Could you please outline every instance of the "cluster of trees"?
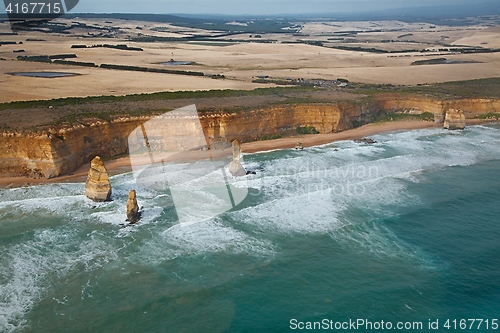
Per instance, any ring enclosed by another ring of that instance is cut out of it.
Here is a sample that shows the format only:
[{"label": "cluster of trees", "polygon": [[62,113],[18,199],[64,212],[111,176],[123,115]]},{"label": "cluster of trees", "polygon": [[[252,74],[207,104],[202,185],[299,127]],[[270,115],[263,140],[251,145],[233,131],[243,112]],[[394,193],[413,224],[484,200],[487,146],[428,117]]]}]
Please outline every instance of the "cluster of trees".
[{"label": "cluster of trees", "polygon": [[51,55],[48,57],[52,60],[62,59],[73,58],[77,58],[77,55],[75,54],[59,54],[57,55]]},{"label": "cluster of trees", "polygon": [[[478,53],[493,53],[500,52],[500,49],[485,48],[479,47],[473,47],[471,48],[441,48],[437,49],[437,51],[442,52],[453,52],[465,54]],[[429,49],[425,49],[419,52],[425,53],[428,52],[433,52],[433,50]]]},{"label": "cluster of trees", "polygon": [[273,140],[282,138],[282,135],[278,134],[270,134],[262,136],[261,140],[265,141],[266,140]]},{"label": "cluster of trees", "polygon": [[[199,36],[177,37],[151,36],[142,36],[130,38],[131,41],[138,42],[149,42],[147,43],[156,42],[183,42],[190,41],[215,42],[238,43],[248,42],[248,39],[221,39],[218,37],[233,35],[235,34],[233,33],[213,37]],[[257,43],[274,43],[278,40],[271,39],[252,39],[252,42]]]},{"label": "cluster of trees", "polygon": [[464,48],[466,49],[461,49],[455,50],[453,51],[458,51],[464,54],[477,53],[493,53],[500,52],[500,49],[482,48],[468,48],[470,49]]},{"label": "cluster of trees", "polygon": [[320,41],[308,40],[299,40],[297,41],[284,41],[281,43],[286,44],[303,44],[317,46],[325,46],[322,44],[324,43]]},{"label": "cluster of trees", "polygon": [[442,64],[446,64],[448,60],[445,58],[436,58],[434,59],[420,60],[412,62],[411,65],[425,65]]},{"label": "cluster of trees", "polygon": [[356,46],[332,46],[332,48],[350,51],[366,52],[377,53],[401,53],[416,52],[420,52],[420,50],[416,49],[401,50],[395,51],[396,50],[391,51],[382,49],[372,48],[367,48]]},{"label": "cluster of trees", "polygon": [[[77,54],[60,54],[56,55],[49,55],[27,56],[18,56],[17,59],[21,61],[26,61],[54,63],[66,65],[82,66],[87,67],[98,67],[106,69],[110,69],[132,71],[158,73],[182,75],[199,76],[205,76],[206,73],[194,71],[177,70],[158,68],[152,68],[135,66],[111,64],[101,64],[100,66],[92,62],[84,62],[64,60],[68,58],[77,58]],[[206,75],[214,79],[224,79],[226,76],[219,74],[214,74],[210,75]]]},{"label": "cluster of trees", "polygon": [[97,67],[99,66],[94,63],[90,62],[83,62],[64,60],[54,60],[53,62],[58,64],[69,65],[79,66],[88,67]]},{"label": "cluster of trees", "polygon": [[21,61],[25,61],[40,62],[51,62],[51,60],[49,56],[45,55],[42,55],[38,56],[18,56],[17,59]]},{"label": "cluster of trees", "polygon": [[316,128],[312,126],[306,126],[300,127],[300,126],[296,128],[296,132],[299,134],[319,134],[320,132],[316,130]]},{"label": "cluster of trees", "polygon": [[434,120],[434,114],[430,112],[425,112],[421,114],[413,114],[396,112],[392,112],[384,110],[378,110],[376,116],[374,120],[376,122],[382,122],[402,120],[408,119],[412,119],[433,122]]},{"label": "cluster of trees", "polygon": [[89,46],[82,44],[76,44],[71,47],[72,48],[99,48],[97,47],[105,48],[109,48],[122,50],[133,51],[143,51],[143,49],[138,47],[129,47],[128,45],[124,44],[113,45],[111,44],[95,44],[91,46]]},{"label": "cluster of trees", "polygon": [[77,58],[77,54],[58,54],[56,55],[47,55],[27,56],[18,56],[17,59],[21,61],[44,62],[52,62],[52,60],[57,60],[71,58]]},{"label": "cluster of trees", "polygon": [[175,70],[156,68],[151,68],[135,66],[122,65],[110,64],[101,64],[100,67],[102,68],[120,70],[134,71],[145,72],[162,73],[171,74],[185,75],[200,76],[206,75],[202,72],[189,71],[179,70]]},{"label": "cluster of trees", "polygon": [[263,83],[261,84],[273,83],[277,85],[302,85],[299,82],[291,80],[273,79],[267,79],[260,78],[252,80],[252,83]]},{"label": "cluster of trees", "polygon": [[225,75],[221,74],[210,74],[206,75],[213,79],[225,79]]}]

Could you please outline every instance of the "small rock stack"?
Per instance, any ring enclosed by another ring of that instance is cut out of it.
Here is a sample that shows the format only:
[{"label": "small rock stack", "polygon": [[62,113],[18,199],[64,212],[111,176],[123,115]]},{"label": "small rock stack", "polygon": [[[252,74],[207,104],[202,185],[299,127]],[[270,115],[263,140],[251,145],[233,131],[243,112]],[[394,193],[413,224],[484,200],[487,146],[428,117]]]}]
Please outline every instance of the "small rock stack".
[{"label": "small rock stack", "polygon": [[88,198],[96,202],[102,202],[110,200],[111,195],[112,191],[108,173],[106,168],[100,157],[96,156],[91,162],[91,166],[88,175],[86,183],[86,191],[85,193]]},{"label": "small rock stack", "polygon": [[370,138],[362,138],[360,139],[355,139],[354,142],[356,143],[360,143],[373,144],[378,142]]},{"label": "small rock stack", "polygon": [[232,145],[233,158],[230,164],[229,169],[230,173],[235,177],[241,176],[245,176],[247,173],[246,171],[241,164],[240,160],[241,148],[240,144],[238,140],[233,140]]},{"label": "small rock stack", "polygon": [[466,119],[463,110],[459,109],[450,109],[446,111],[444,123],[444,128],[447,129],[451,130],[464,129],[466,125]]},{"label": "small rock stack", "polygon": [[139,207],[137,202],[136,191],[132,189],[129,193],[128,198],[127,207],[127,221],[128,221],[132,224],[136,223],[140,218],[140,216]]}]

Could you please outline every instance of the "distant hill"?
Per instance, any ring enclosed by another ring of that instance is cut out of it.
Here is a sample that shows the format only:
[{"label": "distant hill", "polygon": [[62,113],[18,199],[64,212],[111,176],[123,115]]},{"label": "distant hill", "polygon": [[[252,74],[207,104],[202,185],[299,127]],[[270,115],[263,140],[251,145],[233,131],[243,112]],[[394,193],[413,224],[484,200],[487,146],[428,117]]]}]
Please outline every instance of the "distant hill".
[{"label": "distant hill", "polygon": [[208,17],[199,16],[193,17],[187,17],[165,14],[146,14],[124,13],[105,13],[101,14],[87,13],[72,14],[65,15],[66,18],[76,19],[78,17],[83,18],[121,19],[163,23],[169,23],[178,26],[184,27],[232,32],[259,33],[280,33],[289,32],[293,28],[293,24],[286,20],[270,19],[265,19],[253,20],[245,25],[238,25],[228,24],[235,18],[219,18],[211,15]]},{"label": "distant hill", "polygon": [[[179,26],[226,31],[255,32],[284,32],[283,28],[290,28],[292,20],[337,20],[341,21],[360,20],[399,20],[407,22],[425,21],[429,23],[456,25],[461,25],[470,23],[464,18],[493,15],[500,15],[500,0],[486,2],[455,5],[441,5],[418,7],[410,7],[363,12],[317,13],[306,13],[271,15],[231,15],[199,14],[153,14],[131,13],[70,13],[63,16],[67,18],[93,18],[134,20],[174,24]],[[247,26],[233,26],[227,23],[234,21],[245,21],[256,20]],[[0,14],[0,20],[7,20],[6,14]]]}]

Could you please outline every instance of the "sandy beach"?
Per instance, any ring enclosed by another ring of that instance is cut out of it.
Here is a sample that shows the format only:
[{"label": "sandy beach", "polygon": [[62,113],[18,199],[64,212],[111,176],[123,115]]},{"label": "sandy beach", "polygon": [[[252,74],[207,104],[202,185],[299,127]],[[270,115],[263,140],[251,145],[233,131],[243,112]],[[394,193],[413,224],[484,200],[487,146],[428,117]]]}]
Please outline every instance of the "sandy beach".
[{"label": "sandy beach", "polygon": [[[309,147],[344,140],[352,140],[386,132],[399,131],[404,131],[428,128],[439,128],[443,125],[430,122],[418,121],[397,121],[393,122],[368,124],[358,128],[336,133],[296,136],[272,140],[242,143],[242,153],[252,153],[266,151],[276,149],[291,149],[300,141],[305,147]],[[84,181],[90,166],[86,164],[69,174],[50,179],[32,179],[24,177],[8,177],[0,178],[0,187],[7,188],[49,183]],[[192,151],[176,155],[176,160],[197,160],[210,157],[217,158],[231,155],[231,149],[225,149],[206,152]],[[109,160],[105,160],[106,167],[111,175],[114,175],[126,172],[131,171],[130,158],[127,156]],[[468,120],[468,124],[475,124],[484,123],[484,121],[472,120]],[[148,158],[144,158],[144,165],[149,163]]]}]

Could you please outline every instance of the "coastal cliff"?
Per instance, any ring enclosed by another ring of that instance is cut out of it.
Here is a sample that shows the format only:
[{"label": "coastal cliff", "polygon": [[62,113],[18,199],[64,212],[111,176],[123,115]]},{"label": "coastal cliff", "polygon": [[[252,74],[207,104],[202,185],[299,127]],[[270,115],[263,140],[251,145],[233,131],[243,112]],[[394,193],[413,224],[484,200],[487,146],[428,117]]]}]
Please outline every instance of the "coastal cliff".
[{"label": "coastal cliff", "polygon": [[463,110],[464,114],[467,119],[472,119],[483,114],[491,113],[500,113],[500,100],[494,99],[463,99],[441,100],[423,97],[382,96],[376,99],[379,108],[385,110],[414,114],[419,114],[425,112],[433,113],[437,122],[443,122],[447,110],[454,109],[459,109]]},{"label": "coastal cliff", "polygon": [[127,152],[127,134],[146,120],[134,117],[129,119],[118,119],[112,122],[97,121],[84,125],[67,126],[60,128],[50,128],[42,131],[32,132],[3,132],[0,137],[0,145],[5,148],[0,151],[0,176],[26,176],[32,178],[53,178],[73,171],[96,156],[110,157],[119,155]]},{"label": "coastal cliff", "polygon": [[202,116],[200,120],[206,136],[209,140],[220,138],[230,141],[237,139],[244,142],[260,140],[265,135],[285,133],[295,129],[300,126],[311,126],[321,133],[330,133],[342,131],[353,127],[352,121],[355,119],[363,119],[368,123],[372,118],[375,111],[371,106],[360,106],[348,103],[329,104],[293,105],[276,106],[252,110],[243,113],[227,114],[217,114]]},{"label": "coastal cliff", "polygon": [[[462,109],[467,119],[491,112],[500,112],[500,100],[488,99],[473,99],[439,100],[423,97],[406,97],[385,95],[375,98],[366,103],[344,102],[289,105],[277,105],[247,110],[233,113],[200,113],[200,121],[209,149],[217,149],[219,144],[230,142],[236,139],[245,142],[260,140],[266,135],[288,135],[300,126],[311,126],[321,133],[331,133],[338,132],[372,122],[376,117],[378,110],[415,114],[430,112],[434,114],[436,122],[443,122],[446,111],[450,109]],[[25,132],[5,131],[0,136],[0,145],[5,148],[0,151],[0,176],[25,176],[33,178],[52,178],[72,172],[98,155],[104,158],[114,157],[128,152],[128,136],[133,130],[154,116],[142,116],[140,117],[120,117],[106,121],[94,119],[85,123],[46,128],[42,130]],[[191,135],[186,125],[184,131],[175,135],[180,141]],[[180,125],[184,121],[179,119]],[[150,140],[154,143],[154,137]]]}]

